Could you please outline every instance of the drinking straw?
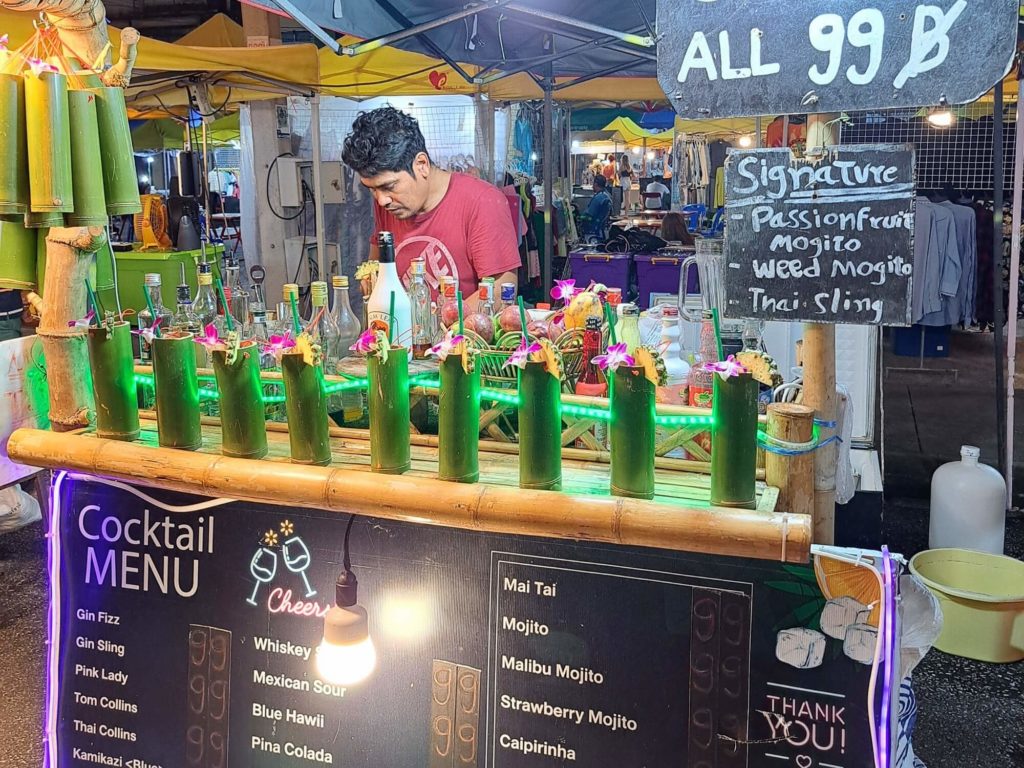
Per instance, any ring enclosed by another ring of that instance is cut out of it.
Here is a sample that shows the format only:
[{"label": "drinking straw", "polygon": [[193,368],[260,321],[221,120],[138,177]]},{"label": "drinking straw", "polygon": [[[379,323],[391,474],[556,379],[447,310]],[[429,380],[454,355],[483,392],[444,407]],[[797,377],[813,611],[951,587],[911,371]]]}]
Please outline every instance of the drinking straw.
[{"label": "drinking straw", "polygon": [[318,325],[327,307],[321,307],[320,309],[314,317],[310,322],[310,327],[314,328],[314,333],[319,331]]},{"label": "drinking straw", "polygon": [[463,304],[463,296],[461,290],[457,292],[458,318],[458,331],[459,335],[464,335],[464,327]]},{"label": "drinking straw", "polygon": [[90,281],[86,278],[85,282],[87,290],[87,296],[95,314],[96,322],[97,326],[101,324],[100,318],[103,314],[98,300]]},{"label": "drinking straw", "polygon": [[717,352],[719,360],[725,360],[723,344],[721,337],[721,333],[719,315],[717,307],[711,309],[715,337]]},{"label": "drinking straw", "polygon": [[522,296],[518,296],[518,304],[523,336],[523,347],[527,346],[529,337],[528,330],[528,325]]},{"label": "drinking straw", "polygon": [[615,345],[617,342],[615,328],[615,324],[611,307],[612,306],[605,301],[604,306],[606,321],[609,327],[609,336],[610,344]]},{"label": "drinking straw", "polygon": [[394,326],[395,304],[396,299],[394,290],[390,294],[389,312],[388,321],[388,339],[389,345],[394,344]]},{"label": "drinking straw", "polygon": [[222,283],[219,277],[215,278],[215,283],[219,297],[224,307],[226,328],[230,332],[234,330],[234,323],[230,308],[226,299]]},{"label": "drinking straw", "polygon": [[160,330],[157,314],[148,291],[144,291],[146,302],[152,318],[152,328],[154,331],[155,338],[162,338],[162,334]]},{"label": "drinking straw", "polygon": [[290,302],[291,306],[294,332],[296,337],[301,333],[301,322],[296,297],[294,293],[289,293]]}]

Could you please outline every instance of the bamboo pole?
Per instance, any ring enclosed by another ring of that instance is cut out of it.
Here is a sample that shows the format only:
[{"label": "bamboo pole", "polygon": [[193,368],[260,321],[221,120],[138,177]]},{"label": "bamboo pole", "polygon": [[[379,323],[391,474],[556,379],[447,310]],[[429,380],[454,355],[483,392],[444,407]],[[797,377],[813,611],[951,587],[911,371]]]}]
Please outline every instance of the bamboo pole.
[{"label": "bamboo pole", "polygon": [[[835,423],[837,416],[837,406],[835,372],[835,326],[830,324],[805,323],[804,328],[804,342],[803,346],[804,366],[803,404],[815,410],[815,419],[825,424]],[[814,544],[834,545],[837,445],[834,441],[814,451]],[[819,437],[823,442],[836,433],[835,427],[819,426]]]},{"label": "bamboo pole", "polygon": [[[792,456],[781,455],[773,452],[766,452],[766,476],[768,484],[779,488],[778,508],[798,514],[814,515],[814,453],[808,453]],[[814,410],[806,406],[789,403],[773,403],[768,406],[768,426],[767,433],[770,437],[793,443],[806,443],[812,439]]]},{"label": "bamboo pole", "polygon": [[9,438],[8,451],[13,460],[36,466],[85,472],[159,488],[248,501],[318,509],[485,532],[602,542],[728,556],[807,562],[811,540],[811,521],[807,516],[718,508],[692,508],[618,497],[584,496],[492,485],[449,483],[428,478],[378,474],[337,468],[240,459],[32,429],[19,429]]}]

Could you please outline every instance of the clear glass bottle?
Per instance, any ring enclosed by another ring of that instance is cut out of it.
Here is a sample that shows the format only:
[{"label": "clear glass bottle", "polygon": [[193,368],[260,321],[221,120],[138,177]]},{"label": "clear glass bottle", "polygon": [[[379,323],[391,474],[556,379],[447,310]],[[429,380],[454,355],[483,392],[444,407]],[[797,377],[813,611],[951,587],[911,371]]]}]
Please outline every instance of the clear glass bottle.
[{"label": "clear glass bottle", "polygon": [[478,296],[478,304],[477,313],[489,316],[494,315],[494,282],[493,278],[485,278],[479,283]]},{"label": "clear glass bottle", "polygon": [[217,305],[217,300],[213,286],[212,266],[208,263],[201,263],[198,265],[197,278],[198,286],[196,296],[193,302],[192,308],[203,330],[208,325],[214,323],[218,314]]},{"label": "clear glass bottle", "polygon": [[662,327],[659,348],[665,364],[667,376],[666,384],[656,388],[656,402],[684,406],[688,404],[687,390],[690,371],[690,365],[683,355],[680,342],[679,310],[673,306],[663,306],[662,311]]},{"label": "clear glass bottle", "polygon": [[176,307],[170,322],[171,329],[197,334],[201,332],[200,324],[193,310],[190,289],[187,283],[177,286]]},{"label": "clear glass bottle", "polygon": [[300,334],[305,327],[306,321],[301,314],[301,308],[298,303],[299,297],[299,285],[292,283],[288,283],[283,286],[283,300],[279,306],[279,318],[282,328],[287,330],[293,337],[297,335],[295,329],[295,313],[292,308],[292,297],[295,301],[295,306],[298,311],[298,331]]},{"label": "clear glass bottle", "polygon": [[411,280],[409,290],[409,297],[411,305],[413,336],[413,358],[418,359],[424,359],[435,340],[434,325],[434,318],[431,312],[431,294],[430,289],[425,280],[425,262],[421,259],[417,259],[411,262]]},{"label": "clear glass bottle", "polygon": [[[163,305],[162,296],[162,279],[160,273],[146,273],[144,279],[144,286],[155,312],[155,316],[159,323],[159,327],[162,333],[169,331],[172,317],[171,311]],[[148,305],[138,313],[138,327],[140,331],[150,328],[154,325],[154,314],[150,312]],[[145,363],[151,362],[151,353],[150,344],[140,337],[140,360]]]},{"label": "clear glass bottle", "polygon": [[627,346],[627,353],[632,355],[640,344],[639,315],[639,309],[635,303],[623,303],[620,307],[620,315],[617,330],[617,337],[619,342],[625,342]]},{"label": "clear glass bottle", "polygon": [[704,369],[705,364],[713,363],[719,361],[715,336],[713,316],[710,311],[703,311],[699,350],[693,361],[688,379],[688,399],[691,406],[707,408],[712,408],[713,384],[713,372]]},{"label": "clear glass bottle", "polygon": [[[330,323],[333,329],[336,329],[336,347],[332,355],[332,372],[336,371],[339,361],[354,354],[350,349],[362,332],[362,327],[351,306],[349,291],[349,280],[347,276],[334,276],[332,280],[333,288],[333,308],[331,312]],[[352,389],[341,392],[341,402],[345,424],[354,424],[363,417],[363,392],[359,389]]]},{"label": "clear glass bottle", "polygon": [[232,263],[225,268],[225,279],[224,286],[225,296],[232,316],[238,325],[244,330],[250,321],[250,296],[241,283],[240,268],[236,263]]},{"label": "clear glass bottle", "polygon": [[328,298],[328,287],[325,281],[314,281],[310,283],[311,315],[307,328],[324,350],[337,340],[331,338],[327,308]]},{"label": "clear glass bottle", "polygon": [[[591,361],[602,353],[602,346],[601,319],[594,317],[587,317],[583,340],[583,371],[576,383],[575,394],[585,396],[606,398],[608,394],[608,386],[597,365]],[[607,443],[607,432],[608,426],[606,422],[598,420],[593,428],[592,433],[599,444],[604,447]],[[590,448],[579,438],[575,444],[580,448]]]}]

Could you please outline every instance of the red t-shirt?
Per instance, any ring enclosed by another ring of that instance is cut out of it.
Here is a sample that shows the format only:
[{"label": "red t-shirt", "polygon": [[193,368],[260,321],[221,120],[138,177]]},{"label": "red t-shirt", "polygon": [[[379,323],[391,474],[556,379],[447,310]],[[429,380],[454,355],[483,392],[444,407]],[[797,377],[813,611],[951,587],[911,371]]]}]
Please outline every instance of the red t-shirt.
[{"label": "red t-shirt", "polygon": [[378,205],[374,205],[377,232],[390,230],[395,238],[397,270],[408,284],[407,273],[413,260],[421,257],[425,259],[427,284],[436,295],[440,276],[456,276],[463,295],[468,297],[476,291],[480,278],[517,270],[521,265],[517,239],[508,204],[502,192],[487,182],[459,173],[452,173],[449,187],[441,201],[433,210],[410,219],[400,220]]}]

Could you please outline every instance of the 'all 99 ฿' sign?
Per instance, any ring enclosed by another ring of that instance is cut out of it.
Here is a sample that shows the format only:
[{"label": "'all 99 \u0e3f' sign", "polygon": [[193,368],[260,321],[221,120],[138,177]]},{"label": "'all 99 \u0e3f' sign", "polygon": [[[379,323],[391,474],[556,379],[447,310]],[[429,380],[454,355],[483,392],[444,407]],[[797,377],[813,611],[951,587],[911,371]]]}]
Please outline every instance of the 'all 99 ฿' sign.
[{"label": "'all 99 \u0e3f' sign", "polygon": [[804,0],[798,3],[775,0],[657,0],[658,80],[678,114],[693,119],[748,115],[827,112],[965,103],[984,95],[1009,69],[1017,41],[1018,0],[934,0],[927,2],[848,0]]}]

